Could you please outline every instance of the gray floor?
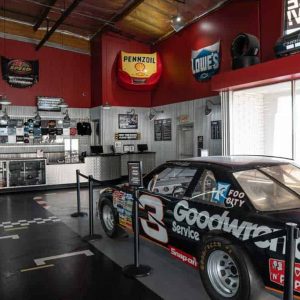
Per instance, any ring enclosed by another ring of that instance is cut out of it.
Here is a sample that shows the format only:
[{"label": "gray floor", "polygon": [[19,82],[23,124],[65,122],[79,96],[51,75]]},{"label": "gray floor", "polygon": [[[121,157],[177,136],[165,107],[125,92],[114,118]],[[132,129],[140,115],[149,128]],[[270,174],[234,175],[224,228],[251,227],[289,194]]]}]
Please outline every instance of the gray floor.
[{"label": "gray floor", "polygon": [[[141,239],[141,250],[140,257],[141,263],[150,265],[153,269],[151,276],[138,279],[145,285],[166,300],[195,300],[193,299],[210,300],[202,286],[198,271],[172,258],[166,250],[147,241]],[[67,191],[51,192],[40,195],[47,203],[49,207],[48,210],[56,216],[60,218],[64,223],[81,236],[86,236],[88,233],[88,218],[71,218],[69,214],[76,211],[76,191]],[[95,232],[100,234],[104,237],[99,240],[91,242],[94,246],[115,262],[122,267],[133,262],[133,236],[116,239],[111,239],[105,236],[98,217],[95,217]],[[84,188],[81,192],[82,211],[88,212],[88,191]],[[261,297],[255,300],[262,299],[270,300],[279,298],[264,293]],[[94,200],[98,199],[99,190],[94,190]],[[97,211],[95,207],[94,211]]]}]

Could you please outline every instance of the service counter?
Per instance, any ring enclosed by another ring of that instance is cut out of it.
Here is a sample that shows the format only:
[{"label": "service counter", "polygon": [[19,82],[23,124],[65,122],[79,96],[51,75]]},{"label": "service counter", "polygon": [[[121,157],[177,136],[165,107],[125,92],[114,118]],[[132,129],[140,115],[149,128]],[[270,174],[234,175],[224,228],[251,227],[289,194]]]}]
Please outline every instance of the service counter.
[{"label": "service counter", "polygon": [[[74,163],[46,163],[46,158],[32,158],[12,159],[0,160],[0,189],[20,187],[41,186],[48,186],[71,185],[76,183],[76,170],[80,170],[80,172],[86,175],[91,175],[96,179],[102,181],[115,181],[119,179],[123,176],[127,176],[127,161],[142,161],[144,174],[150,172],[155,166],[155,152],[134,152],[136,153],[112,154],[102,154],[94,156],[89,156],[85,157],[84,162]],[[87,179],[81,178],[81,182],[87,182]]]}]

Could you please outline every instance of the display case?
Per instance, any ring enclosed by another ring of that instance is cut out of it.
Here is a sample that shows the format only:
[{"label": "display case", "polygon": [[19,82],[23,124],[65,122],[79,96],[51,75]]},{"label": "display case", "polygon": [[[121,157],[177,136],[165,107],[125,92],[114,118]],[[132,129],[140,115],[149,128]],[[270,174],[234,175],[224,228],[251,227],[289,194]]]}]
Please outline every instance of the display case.
[{"label": "display case", "polygon": [[40,185],[46,184],[46,163],[45,159],[35,160],[15,160],[9,161],[8,165],[9,173],[9,187],[27,186],[31,186]]}]

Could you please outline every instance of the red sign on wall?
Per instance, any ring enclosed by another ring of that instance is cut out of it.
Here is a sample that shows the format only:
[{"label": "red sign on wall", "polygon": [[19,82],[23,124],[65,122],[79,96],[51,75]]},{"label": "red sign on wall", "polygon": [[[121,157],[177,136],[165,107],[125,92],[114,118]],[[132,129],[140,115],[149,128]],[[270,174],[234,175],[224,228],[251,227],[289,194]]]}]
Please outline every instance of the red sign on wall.
[{"label": "red sign on wall", "polygon": [[[285,265],[285,261],[281,260],[273,259],[269,259],[269,267],[270,281],[271,281],[277,284],[284,286],[284,281]],[[294,291],[300,292],[300,263],[295,263],[294,285]]]},{"label": "red sign on wall", "polygon": [[151,54],[131,53],[122,51],[119,53],[118,64],[118,81],[121,86],[125,88],[130,90],[143,91],[148,91],[154,88],[154,87],[158,82],[160,78],[162,71],[162,66],[159,54],[155,52]]}]

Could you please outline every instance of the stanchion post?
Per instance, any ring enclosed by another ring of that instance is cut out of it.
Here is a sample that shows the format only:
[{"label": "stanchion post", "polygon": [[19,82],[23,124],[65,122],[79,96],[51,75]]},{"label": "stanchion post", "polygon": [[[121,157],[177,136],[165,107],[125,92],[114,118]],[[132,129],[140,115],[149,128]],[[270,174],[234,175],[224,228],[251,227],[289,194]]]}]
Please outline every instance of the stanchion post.
[{"label": "stanchion post", "polygon": [[293,294],[294,286],[294,274],[295,256],[296,244],[296,240],[298,237],[299,233],[299,229],[297,228],[297,224],[293,223],[286,223],[286,229],[287,233],[286,238],[286,251],[285,266],[285,270],[284,291],[283,300],[293,300],[294,298]]},{"label": "stanchion post", "polygon": [[102,236],[98,234],[94,234],[94,220],[93,197],[93,177],[91,174],[88,178],[89,196],[89,235],[83,238],[85,241],[89,241],[98,239],[102,238]]},{"label": "stanchion post", "polygon": [[134,264],[128,265],[123,268],[123,273],[127,276],[133,278],[149,276],[152,270],[150,266],[140,264],[139,259],[139,206],[138,202],[139,194],[139,189],[142,188],[142,162],[128,162],[129,185],[134,187],[134,209],[135,211],[133,223],[134,221]]},{"label": "stanchion post", "polygon": [[80,190],[80,172],[77,168],[76,173],[76,184],[77,200],[77,212],[76,212],[72,214],[71,213],[71,217],[82,217],[87,216],[87,213],[83,212],[81,212],[81,207]]}]

